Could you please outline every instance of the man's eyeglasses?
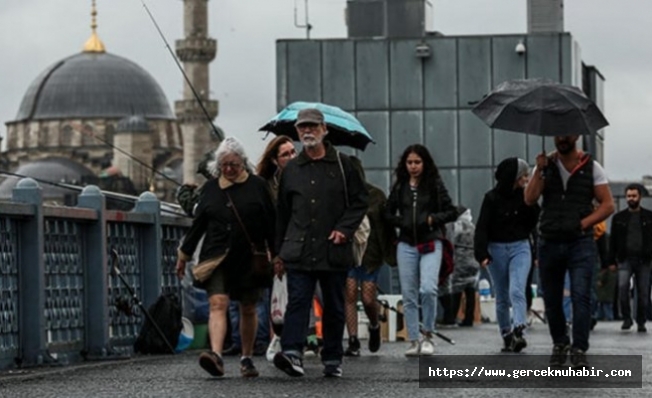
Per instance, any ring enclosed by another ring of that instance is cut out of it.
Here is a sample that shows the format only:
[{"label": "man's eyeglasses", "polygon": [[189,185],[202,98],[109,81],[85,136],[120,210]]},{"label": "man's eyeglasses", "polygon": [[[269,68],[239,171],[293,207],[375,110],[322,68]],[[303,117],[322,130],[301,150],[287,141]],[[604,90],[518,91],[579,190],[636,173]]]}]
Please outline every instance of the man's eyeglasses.
[{"label": "man's eyeglasses", "polygon": [[320,124],[307,122],[308,123],[303,123],[296,126],[297,129],[304,130],[311,129],[309,130],[315,129],[320,126]]},{"label": "man's eyeglasses", "polygon": [[295,149],[291,149],[291,150],[280,153],[279,153],[277,157],[280,158],[287,158],[296,155],[296,151]]},{"label": "man's eyeglasses", "polygon": [[242,163],[234,162],[226,162],[228,163],[223,163],[219,164],[219,167],[222,169],[226,169],[228,168],[233,169],[237,169],[241,167],[242,165]]}]

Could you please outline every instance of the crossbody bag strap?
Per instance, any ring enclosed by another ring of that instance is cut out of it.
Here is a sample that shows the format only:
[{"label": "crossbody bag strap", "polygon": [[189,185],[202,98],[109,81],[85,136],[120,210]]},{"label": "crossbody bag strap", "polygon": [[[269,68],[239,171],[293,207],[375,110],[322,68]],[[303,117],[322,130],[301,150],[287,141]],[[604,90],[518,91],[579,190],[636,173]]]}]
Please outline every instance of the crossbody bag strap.
[{"label": "crossbody bag strap", "polygon": [[350,206],[349,202],[348,193],[347,182],[342,162],[341,158],[341,154],[339,151],[335,151],[337,152],[337,158],[342,177],[344,185],[345,201],[347,208]]},{"label": "crossbody bag strap", "polygon": [[223,191],[227,197],[234,214],[244,233],[252,249],[252,252],[255,252],[255,246],[248,233],[240,217],[236,207],[231,197],[227,191],[223,189]]}]

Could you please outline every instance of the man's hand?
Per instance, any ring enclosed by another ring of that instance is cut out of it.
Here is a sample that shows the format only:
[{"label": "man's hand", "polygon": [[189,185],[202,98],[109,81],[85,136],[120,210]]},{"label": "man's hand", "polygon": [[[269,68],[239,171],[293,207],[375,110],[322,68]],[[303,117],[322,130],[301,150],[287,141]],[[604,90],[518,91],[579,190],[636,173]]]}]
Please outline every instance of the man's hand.
[{"label": "man's hand", "polygon": [[483,268],[486,268],[490,263],[491,262],[489,258],[485,258],[480,264]]},{"label": "man's hand", "polygon": [[608,266],[609,271],[613,272],[617,270],[617,266],[614,264]]},{"label": "man's hand", "polygon": [[428,226],[433,226],[434,222],[434,220],[432,216],[428,216],[427,218],[427,222]]},{"label": "man's hand", "polygon": [[342,244],[346,242],[347,240],[346,236],[342,233],[338,231],[334,230],[333,230],[329,236],[328,239],[333,241],[334,244]]},{"label": "man's hand", "polygon": [[176,272],[179,279],[183,279],[184,275],[185,277],[186,262],[185,260],[179,259],[178,258],[176,265]]},{"label": "man's hand", "polygon": [[543,153],[538,154],[536,158],[536,166],[538,171],[540,172],[544,170],[548,165],[548,159],[544,151]]},{"label": "man's hand", "polygon": [[589,225],[589,224],[586,219],[587,218],[585,218],[581,220],[581,227],[582,231],[586,230],[592,227],[592,225]]}]

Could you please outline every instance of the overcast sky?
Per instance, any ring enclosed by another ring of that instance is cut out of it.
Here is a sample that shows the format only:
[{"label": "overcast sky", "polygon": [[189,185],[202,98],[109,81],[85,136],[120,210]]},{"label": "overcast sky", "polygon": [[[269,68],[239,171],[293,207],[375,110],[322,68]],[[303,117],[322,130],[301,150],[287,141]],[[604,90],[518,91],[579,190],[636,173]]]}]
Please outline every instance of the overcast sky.
[{"label": "overcast sky", "polygon": [[[597,66],[606,79],[605,98],[605,113],[610,123],[607,134],[605,167],[611,179],[636,179],[645,174],[652,174],[652,135],[648,118],[652,113],[652,46],[645,38],[650,36],[649,22],[652,18],[652,0],[566,0],[565,5],[565,30],[571,32],[580,45],[582,58],[585,63]],[[218,40],[218,56],[211,66],[211,97],[220,101],[220,113],[216,121],[227,133],[241,139],[247,146],[251,156],[255,161],[261,152],[261,133],[255,131],[275,113],[275,40],[282,38],[304,38],[305,30],[294,27],[294,0],[209,0],[209,35]],[[0,122],[13,121],[25,91],[38,74],[54,62],[80,51],[90,32],[90,0],[2,0],[0,4],[0,48],[3,56],[0,65]],[[108,52],[128,58],[146,69],[162,87],[171,105],[181,97],[182,77],[139,0],[98,0],[98,34],[105,44]],[[526,29],[526,0],[434,0],[435,29],[447,35],[509,33],[524,33]],[[347,0],[309,0],[312,38],[346,37],[344,13]],[[182,36],[182,0],[148,0],[147,3],[171,45]],[[304,0],[298,0],[302,19]],[[5,135],[6,127],[1,124],[0,134]]]}]

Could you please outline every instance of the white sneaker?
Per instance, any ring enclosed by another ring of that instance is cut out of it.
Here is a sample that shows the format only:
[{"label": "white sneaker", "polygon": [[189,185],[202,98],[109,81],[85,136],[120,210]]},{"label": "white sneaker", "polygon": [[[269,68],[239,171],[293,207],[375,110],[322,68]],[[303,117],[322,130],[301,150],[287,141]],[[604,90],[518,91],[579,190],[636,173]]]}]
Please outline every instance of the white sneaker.
[{"label": "white sneaker", "polygon": [[410,346],[406,352],[405,351],[405,356],[409,357],[418,356],[420,351],[420,345],[418,341],[412,341]]},{"label": "white sneaker", "polygon": [[420,344],[420,350],[419,355],[425,356],[429,356],[434,355],[434,344],[431,339],[430,337],[424,337]]},{"label": "white sneaker", "polygon": [[270,343],[266,352],[266,358],[268,362],[273,362],[276,353],[281,351],[280,337],[276,335],[273,335],[273,337]]}]

